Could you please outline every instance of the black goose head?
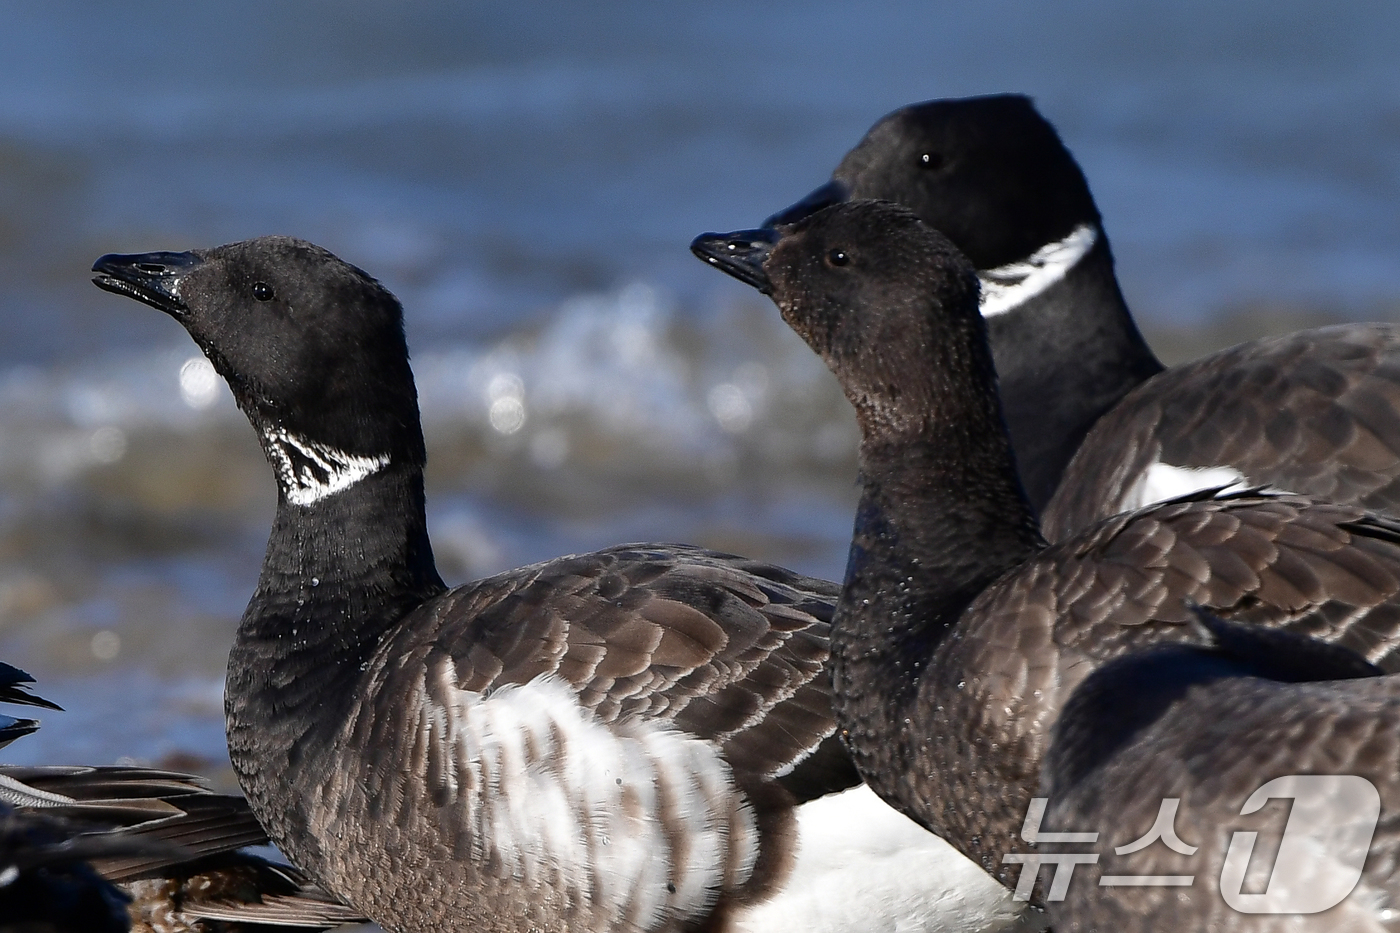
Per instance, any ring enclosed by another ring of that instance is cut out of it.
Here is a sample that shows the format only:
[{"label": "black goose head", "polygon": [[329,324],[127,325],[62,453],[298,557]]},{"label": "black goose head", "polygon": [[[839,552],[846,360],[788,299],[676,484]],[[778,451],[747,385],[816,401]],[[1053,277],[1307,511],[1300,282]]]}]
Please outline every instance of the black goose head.
[{"label": "black goose head", "polygon": [[978,281],[973,267],[951,242],[904,207],[883,201],[850,201],[826,208],[792,225],[772,229],[701,235],[691,248],[703,260],[772,296],[784,319],[834,371],[868,431],[922,423],[970,400],[980,408],[988,393],[995,408],[995,377],[978,306]]},{"label": "black goose head", "polygon": [[289,237],[264,237],[209,249],[103,256],[92,266],[97,287],[138,299],[178,319],[229,384],[238,403],[266,441],[270,432],[286,432],[351,455],[422,464],[424,457],[415,386],[409,366],[399,301],[373,278],[318,246]]},{"label": "black goose head", "polygon": [[844,158],[832,175],[832,181],[767,221],[768,225],[792,223],[821,208],[840,201],[859,199],[885,199],[908,206],[924,221],[949,237],[979,269],[990,269],[1027,258],[1046,244],[1063,239],[1081,224],[1098,225],[1101,220],[1082,172],[1050,123],[1037,112],[1029,98],[1019,95],[999,95],[960,99],[938,100],[906,106],[882,118]]}]

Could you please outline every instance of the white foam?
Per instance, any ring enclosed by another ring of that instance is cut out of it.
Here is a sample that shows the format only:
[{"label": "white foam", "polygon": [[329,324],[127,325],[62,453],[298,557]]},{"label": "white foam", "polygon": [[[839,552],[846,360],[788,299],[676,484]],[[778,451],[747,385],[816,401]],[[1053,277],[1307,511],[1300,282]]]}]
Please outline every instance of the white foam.
[{"label": "white foam", "polygon": [[1098,237],[1096,226],[1085,224],[1076,228],[1065,238],[1045,245],[1026,259],[978,272],[981,283],[980,309],[985,319],[1005,313],[1023,304],[1063,278],[1093,247]]},{"label": "white foam", "polygon": [[[545,467],[559,467],[587,452],[626,449],[626,456],[663,468],[733,460],[750,448],[777,462],[854,448],[856,431],[839,402],[839,388],[819,359],[769,309],[746,305],[708,315],[678,316],[663,293],[638,282],[610,293],[577,296],[562,303],[538,331],[521,331],[489,344],[439,342],[412,357],[423,420],[429,439],[468,432],[483,439],[493,451],[525,451]],[[183,339],[171,350],[114,356],[77,367],[0,369],[0,475],[27,475],[45,484],[70,478],[100,463],[103,449],[89,446],[94,431],[116,427],[139,449],[148,430],[240,436],[246,423],[224,381]]]}]

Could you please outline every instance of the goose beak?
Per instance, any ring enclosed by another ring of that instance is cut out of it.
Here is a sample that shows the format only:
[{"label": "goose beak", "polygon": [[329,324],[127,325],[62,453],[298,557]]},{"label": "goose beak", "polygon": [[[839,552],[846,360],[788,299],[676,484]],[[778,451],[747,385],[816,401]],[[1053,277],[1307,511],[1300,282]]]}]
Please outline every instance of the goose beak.
[{"label": "goose beak", "polygon": [[764,268],[764,262],[781,237],[777,230],[767,228],[721,234],[708,232],[697,237],[691,243],[691,250],[697,257],[765,294],[771,294],[772,285]]},{"label": "goose beak", "polygon": [[98,259],[92,267],[94,284],[104,290],[130,297],[163,311],[180,320],[187,314],[189,308],[180,296],[180,285],[184,277],[204,261],[191,252],[153,252],[141,254],[107,254]]},{"label": "goose beak", "polygon": [[850,199],[850,189],[844,182],[832,180],[780,212],[774,214],[764,221],[763,227],[774,227],[793,224],[825,208]]}]

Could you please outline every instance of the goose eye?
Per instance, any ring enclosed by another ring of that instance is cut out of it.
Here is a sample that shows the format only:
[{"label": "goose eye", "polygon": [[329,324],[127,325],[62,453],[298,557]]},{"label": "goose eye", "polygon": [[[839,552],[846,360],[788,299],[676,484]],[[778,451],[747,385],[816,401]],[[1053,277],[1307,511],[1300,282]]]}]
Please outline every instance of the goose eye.
[{"label": "goose eye", "polygon": [[274,296],[274,291],[272,287],[262,282],[256,282],[252,288],[253,294],[256,300],[263,302],[271,300]]},{"label": "goose eye", "polygon": [[934,152],[924,152],[919,159],[919,164],[921,168],[935,170],[942,167],[944,163],[944,158],[941,154]]},{"label": "goose eye", "polygon": [[844,266],[849,263],[849,256],[844,250],[838,249],[832,249],[827,256],[827,260],[830,265],[838,267]]}]

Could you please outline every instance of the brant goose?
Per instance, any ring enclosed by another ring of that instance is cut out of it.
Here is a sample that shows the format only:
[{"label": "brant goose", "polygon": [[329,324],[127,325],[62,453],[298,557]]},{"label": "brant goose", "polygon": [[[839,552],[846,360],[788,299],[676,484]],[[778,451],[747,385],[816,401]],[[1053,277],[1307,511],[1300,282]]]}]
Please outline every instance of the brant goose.
[{"label": "brant goose", "polygon": [[855,409],[861,432],[861,494],[847,572],[831,635],[835,704],[843,736],[865,780],[886,799],[1012,885],[1019,867],[1003,858],[1027,851],[1019,832],[1036,789],[1050,730],[1071,690],[1096,667],[1137,647],[1194,639],[1185,600],[1193,600],[1236,622],[1293,629],[1351,648],[1389,670],[1400,669],[1400,522],[1350,506],[1255,490],[1217,496],[1201,493],[1107,520],[1060,544],[1046,545],[1022,490],[1000,408],[975,269],[951,243],[902,206],[859,200],[830,207],[790,227],[700,236],[693,246],[722,269],[771,295],[785,319],[831,367]]},{"label": "brant goose", "polygon": [[[545,562],[448,590],[434,566],[424,513],[424,445],[398,301],[369,275],[309,243],[275,236],[194,252],[101,257],[94,267],[96,285],[167,311],[183,325],[229,384],[260,439],[278,482],[277,512],[260,578],[231,653],[225,699],[231,758],[254,811],[276,844],[315,879],[390,930],[680,930],[706,924],[755,930],[787,925],[760,903],[766,895],[795,893],[783,883],[850,877],[792,863],[793,804],[857,785],[858,776],[835,738],[828,669],[828,625],[839,587],[756,562],[683,545],[631,545]],[[868,905],[859,927],[985,929],[1016,918],[1020,911],[998,884],[906,820],[892,836],[917,850],[907,857],[905,894]],[[954,898],[939,884],[960,871]]]},{"label": "brant goose", "polygon": [[1400,514],[1400,328],[1382,324],[1333,326],[1250,342],[1165,371],[1140,334],[1119,290],[1107,236],[1084,175],[1052,127],[1023,95],[1003,95],[912,104],[881,119],[837,167],[829,183],[768,222],[788,223],[826,204],[849,198],[885,199],[904,204],[951,239],[979,270],[982,303],[1001,387],[1003,410],[1027,493],[1050,540],[1060,540],[1104,517],[1190,491],[1240,480]]},{"label": "brant goose", "polygon": [[[1197,607],[1205,634],[1202,646],[1167,645],[1129,654],[1096,670],[1073,692],[1053,730],[1040,792],[1048,801],[1039,832],[1087,832],[1097,837],[1091,846],[1041,846],[1041,851],[1095,852],[1099,857],[1071,870],[1062,900],[1048,904],[1057,929],[1130,933],[1191,929],[1323,931],[1391,929],[1400,912],[1400,875],[1392,854],[1400,840],[1393,814],[1400,811],[1400,677],[1386,675],[1351,651],[1293,633],[1228,623]],[[1291,808],[1260,810],[1271,798],[1294,798]]]}]

